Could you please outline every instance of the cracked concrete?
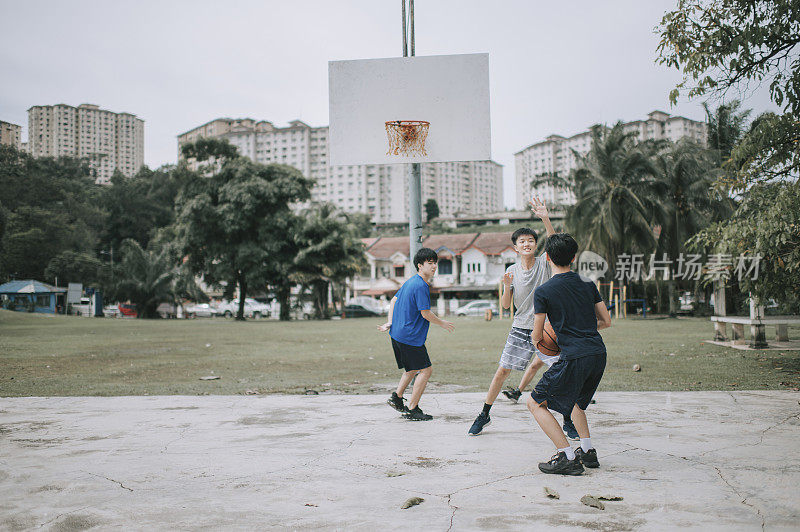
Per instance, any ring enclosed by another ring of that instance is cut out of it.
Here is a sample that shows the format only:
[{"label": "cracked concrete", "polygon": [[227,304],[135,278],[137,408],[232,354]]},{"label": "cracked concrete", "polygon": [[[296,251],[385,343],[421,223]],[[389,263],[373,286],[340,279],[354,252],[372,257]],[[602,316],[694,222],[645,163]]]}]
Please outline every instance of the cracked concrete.
[{"label": "cracked concrete", "polygon": [[[634,530],[689,528],[758,530],[795,529],[800,515],[800,438],[800,394],[793,392],[617,392],[599,393],[588,414],[601,465],[580,477],[545,476],[535,466],[552,455],[552,448],[523,405],[499,399],[492,411],[492,423],[479,438],[465,435],[484,398],[480,393],[431,394],[423,398],[422,408],[438,417],[432,422],[407,422],[385,404],[386,396],[254,396],[63,398],[2,398],[0,427],[0,530],[29,530],[259,528],[372,530],[398,527],[437,530],[507,529]],[[623,496],[623,501],[607,502],[604,512],[581,504],[580,497],[587,494]],[[399,506],[413,496],[424,496],[426,502],[402,511]],[[542,490],[545,484],[562,494],[560,500],[548,499]]]}]

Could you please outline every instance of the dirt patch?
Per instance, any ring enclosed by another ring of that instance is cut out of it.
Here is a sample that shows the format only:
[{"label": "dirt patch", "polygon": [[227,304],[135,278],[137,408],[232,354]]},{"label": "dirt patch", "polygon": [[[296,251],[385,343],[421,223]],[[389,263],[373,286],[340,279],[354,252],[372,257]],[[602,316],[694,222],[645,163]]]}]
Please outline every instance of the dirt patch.
[{"label": "dirt patch", "polygon": [[293,410],[282,410],[263,415],[253,416],[246,416],[238,419],[235,423],[248,426],[255,425],[268,425],[281,424],[303,420],[305,417],[305,413],[303,410],[295,409]]},{"label": "dirt patch", "polygon": [[163,410],[196,410],[200,408],[201,407],[195,406],[188,406],[184,407],[167,407],[160,409]]},{"label": "dirt patch", "polygon": [[71,532],[87,530],[102,524],[96,517],[90,515],[70,514],[54,524],[52,528],[53,530],[67,532]]},{"label": "dirt patch", "polygon": [[445,463],[441,460],[435,458],[423,457],[417,457],[416,459],[404,462],[406,465],[423,468],[432,468],[441,467]]},{"label": "dirt patch", "polygon": [[36,528],[37,523],[33,516],[26,516],[16,515],[18,516],[13,516],[0,520],[0,529],[14,532],[28,530]]},{"label": "dirt patch", "polygon": [[24,439],[12,439],[8,441],[12,442],[17,443],[25,447],[30,447],[34,448],[39,447],[50,447],[57,446],[69,441],[67,438],[53,438],[47,439],[43,438],[33,439]]}]

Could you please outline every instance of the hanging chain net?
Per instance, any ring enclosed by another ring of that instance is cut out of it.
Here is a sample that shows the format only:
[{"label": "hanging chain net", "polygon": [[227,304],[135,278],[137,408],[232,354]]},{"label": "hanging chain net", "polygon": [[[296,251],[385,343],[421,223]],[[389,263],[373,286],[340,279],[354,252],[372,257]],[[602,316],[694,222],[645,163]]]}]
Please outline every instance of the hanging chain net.
[{"label": "hanging chain net", "polygon": [[419,121],[413,120],[402,121],[398,120],[385,122],[385,126],[389,143],[389,150],[386,155],[422,156],[426,156],[425,143],[427,136],[430,123],[426,121]]}]

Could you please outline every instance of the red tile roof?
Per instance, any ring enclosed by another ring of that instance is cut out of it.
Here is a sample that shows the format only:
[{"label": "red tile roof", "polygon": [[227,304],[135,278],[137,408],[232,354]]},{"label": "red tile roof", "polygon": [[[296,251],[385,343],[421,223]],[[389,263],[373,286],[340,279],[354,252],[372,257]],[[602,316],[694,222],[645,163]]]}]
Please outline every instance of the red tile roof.
[{"label": "red tile roof", "polygon": [[464,234],[451,234],[429,235],[423,242],[423,246],[434,250],[435,251],[443,247],[448,249],[457,255],[469,247],[478,235],[478,233],[466,233]]},{"label": "red tile roof", "polygon": [[498,255],[508,248],[514,248],[511,239],[512,232],[500,232],[498,233],[481,233],[472,243],[470,247],[473,247],[483,252],[487,255]]},{"label": "red tile roof", "polygon": [[389,259],[394,253],[399,252],[407,256],[409,253],[409,236],[403,236],[401,237],[381,237],[368,248],[368,253],[378,259]]}]

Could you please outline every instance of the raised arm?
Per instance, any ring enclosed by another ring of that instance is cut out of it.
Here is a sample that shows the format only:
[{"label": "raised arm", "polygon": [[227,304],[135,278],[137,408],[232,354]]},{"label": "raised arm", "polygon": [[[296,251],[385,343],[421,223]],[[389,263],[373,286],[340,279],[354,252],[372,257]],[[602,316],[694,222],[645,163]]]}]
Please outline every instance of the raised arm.
[{"label": "raised arm", "polygon": [[429,309],[427,310],[421,310],[420,312],[423,318],[432,323],[440,326],[451,333],[454,329],[454,324],[450,322],[441,319],[434,313]]},{"label": "raised arm", "polygon": [[533,209],[534,214],[542,220],[545,226],[547,237],[556,234],[549,217],[549,212],[544,201],[536,195],[533,195],[530,204]]},{"label": "raised arm", "polygon": [[393,310],[397,297],[395,296],[391,300],[387,318],[387,322],[383,324],[378,326],[378,330],[382,332],[388,331],[391,327],[392,320]]}]

